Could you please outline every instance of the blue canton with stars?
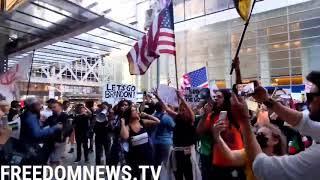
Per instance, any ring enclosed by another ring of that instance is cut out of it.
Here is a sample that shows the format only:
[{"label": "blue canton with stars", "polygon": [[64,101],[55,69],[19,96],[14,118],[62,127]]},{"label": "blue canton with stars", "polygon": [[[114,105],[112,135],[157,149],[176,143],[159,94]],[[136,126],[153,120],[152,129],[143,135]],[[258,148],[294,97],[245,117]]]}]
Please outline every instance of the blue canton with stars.
[{"label": "blue canton with stars", "polygon": [[206,67],[204,67],[202,68],[192,72],[188,73],[189,80],[191,85],[191,87],[198,87],[203,84],[207,82],[208,81],[207,76]]},{"label": "blue canton with stars", "polygon": [[162,17],[163,19],[161,23],[160,28],[166,28],[174,30],[172,29],[174,29],[173,12],[173,6],[172,2],[165,8],[164,8],[160,14],[160,18]]}]

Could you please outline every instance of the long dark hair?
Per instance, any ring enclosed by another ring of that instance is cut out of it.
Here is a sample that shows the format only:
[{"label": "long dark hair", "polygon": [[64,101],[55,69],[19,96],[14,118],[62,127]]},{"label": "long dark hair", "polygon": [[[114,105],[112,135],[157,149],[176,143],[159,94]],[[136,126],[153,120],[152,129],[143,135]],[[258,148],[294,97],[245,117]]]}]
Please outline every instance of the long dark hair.
[{"label": "long dark hair", "polygon": [[122,105],[126,102],[128,104],[129,108],[132,106],[132,102],[130,100],[124,99],[122,100],[121,100],[118,104],[114,106],[114,111],[115,115],[122,116],[123,116],[124,111],[123,113],[121,110]]},{"label": "long dark hair", "polygon": [[122,116],[125,120],[125,124],[128,125],[132,116],[132,107],[135,107],[131,105],[133,104],[131,104],[123,113]]},{"label": "long dark hair", "polygon": [[[240,126],[239,125],[234,119],[232,114],[231,107],[231,93],[230,91],[225,89],[222,89],[215,92],[221,92],[224,98],[224,101],[221,109],[219,110],[222,111],[227,111],[227,116],[230,123],[230,125],[232,125],[238,129],[239,129]],[[221,112],[217,112],[212,114],[211,118],[212,120],[213,116],[218,115],[216,114]]]}]

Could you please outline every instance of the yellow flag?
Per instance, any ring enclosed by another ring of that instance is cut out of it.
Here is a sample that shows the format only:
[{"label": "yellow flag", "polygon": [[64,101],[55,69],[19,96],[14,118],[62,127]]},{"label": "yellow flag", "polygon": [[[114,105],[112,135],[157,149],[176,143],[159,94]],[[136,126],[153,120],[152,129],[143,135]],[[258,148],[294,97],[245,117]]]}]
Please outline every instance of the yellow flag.
[{"label": "yellow flag", "polygon": [[254,0],[234,0],[235,7],[237,11],[241,18],[245,21],[247,21],[250,15],[250,14]]},{"label": "yellow flag", "polygon": [[17,8],[18,7],[22,4],[26,2],[26,0],[0,0],[0,2],[1,10],[4,11],[10,12]]}]

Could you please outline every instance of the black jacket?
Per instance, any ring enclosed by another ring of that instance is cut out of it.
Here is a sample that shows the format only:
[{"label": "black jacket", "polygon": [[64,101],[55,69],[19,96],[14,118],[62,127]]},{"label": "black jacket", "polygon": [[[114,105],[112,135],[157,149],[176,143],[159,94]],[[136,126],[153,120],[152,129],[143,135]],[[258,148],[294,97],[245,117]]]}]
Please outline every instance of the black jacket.
[{"label": "black jacket", "polygon": [[58,134],[57,133],[57,137],[55,137],[55,141],[58,142],[64,142],[68,136],[72,133],[73,128],[71,124],[69,122],[70,116],[64,112],[63,111],[60,115],[54,114],[48,118],[45,124],[50,126],[50,127],[54,126],[59,123],[60,123],[64,126],[63,127],[62,131]]},{"label": "black jacket", "polygon": [[73,126],[74,126],[76,138],[88,138],[89,128],[90,130],[90,124],[91,116],[89,115],[82,114],[80,115],[75,115],[73,122]]}]

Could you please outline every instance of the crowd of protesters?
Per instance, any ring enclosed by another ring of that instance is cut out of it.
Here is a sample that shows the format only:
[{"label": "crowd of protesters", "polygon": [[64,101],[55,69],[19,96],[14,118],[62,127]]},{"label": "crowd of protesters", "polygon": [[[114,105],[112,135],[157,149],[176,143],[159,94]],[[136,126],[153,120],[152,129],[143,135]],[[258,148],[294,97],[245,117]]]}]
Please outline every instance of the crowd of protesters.
[{"label": "crowd of protesters", "polygon": [[[252,97],[241,97],[228,90],[219,90],[212,92],[210,97],[201,100],[198,105],[192,107],[183,99],[183,92],[177,91],[177,96],[179,100],[179,107],[172,107],[165,103],[159,96],[157,90],[145,94],[142,103],[134,103],[125,99],[113,105],[106,102],[97,105],[92,101],[71,106],[69,101],[59,102],[53,99],[46,102],[47,108],[43,108],[41,103],[35,98],[27,98],[22,109],[17,101],[12,101],[10,110],[7,104],[0,104],[0,115],[2,120],[6,118],[9,123],[17,118],[21,119],[20,141],[31,146],[42,143],[43,145],[38,155],[38,160],[34,163],[56,165],[61,164],[66,152],[73,153],[76,146],[76,156],[75,163],[80,163],[83,151],[84,162],[88,162],[90,157],[95,157],[95,165],[102,165],[102,157],[105,165],[122,165],[126,164],[131,166],[134,177],[140,178],[139,165],[162,165],[162,179],[188,180],[199,179],[207,180],[212,179],[242,180],[267,179],[312,179],[320,177],[320,162],[318,158],[320,154],[320,88],[320,72],[311,72],[306,79],[313,84],[305,102],[295,105],[292,100],[272,95],[256,83],[255,91]],[[256,102],[260,105],[257,110],[248,110],[245,98]],[[66,150],[67,143],[71,143],[71,149]],[[95,151],[95,156],[88,155]],[[148,180],[152,176],[147,174]]]}]

